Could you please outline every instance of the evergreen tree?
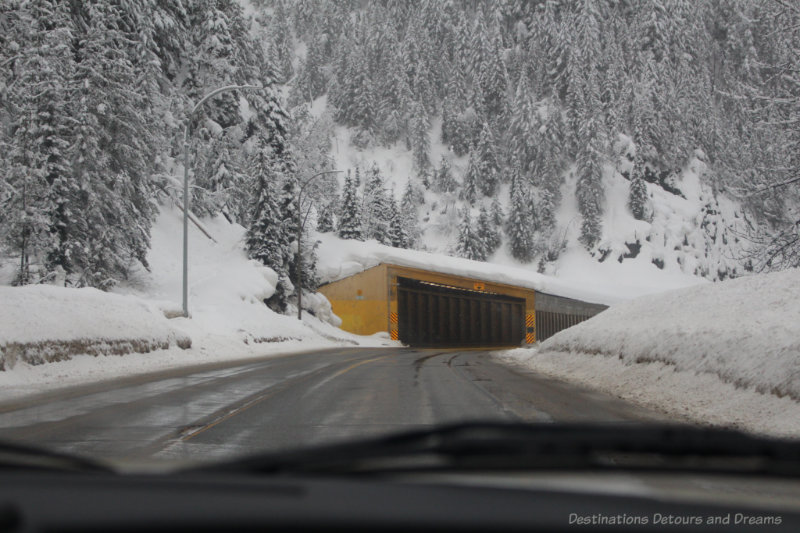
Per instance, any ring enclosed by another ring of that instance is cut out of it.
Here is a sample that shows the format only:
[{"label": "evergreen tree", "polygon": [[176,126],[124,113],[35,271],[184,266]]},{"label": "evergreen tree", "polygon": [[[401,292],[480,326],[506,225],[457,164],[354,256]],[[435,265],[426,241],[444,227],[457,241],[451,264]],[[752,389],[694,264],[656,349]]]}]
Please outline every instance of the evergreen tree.
[{"label": "evergreen tree", "polygon": [[390,245],[396,248],[409,248],[410,244],[410,240],[402,214],[400,210],[398,210],[396,202],[392,198],[389,205],[390,209],[389,242]]},{"label": "evergreen tree", "polygon": [[271,30],[272,38],[271,46],[275,63],[275,69],[281,82],[286,83],[292,76],[294,72],[292,63],[293,57],[293,46],[292,37],[286,12],[282,2],[277,2],[275,6],[275,12]]},{"label": "evergreen tree", "polygon": [[487,257],[493,254],[500,245],[502,241],[500,233],[494,224],[485,207],[481,206],[479,216],[477,222],[477,232],[479,237],[483,243],[486,251]]},{"label": "evergreen tree", "polygon": [[487,251],[484,244],[472,222],[469,207],[463,209],[462,220],[459,226],[459,234],[456,249],[456,253],[458,256],[474,260],[485,261],[487,257]]},{"label": "evergreen tree", "polygon": [[647,198],[647,191],[645,183],[639,172],[635,172],[630,184],[628,205],[635,219],[640,220],[645,220],[645,209]]},{"label": "evergreen tree", "polygon": [[539,135],[535,119],[536,115],[527,76],[522,75],[518,84],[512,106],[513,110],[509,126],[508,136],[511,153],[520,161],[523,169],[532,171],[536,164],[535,158],[537,150],[536,139]]},{"label": "evergreen tree", "polygon": [[510,194],[510,207],[505,229],[508,240],[508,246],[512,256],[519,261],[528,262],[533,258],[534,248],[532,229],[532,222],[533,214],[529,206],[529,198],[524,188],[521,180],[515,180],[512,186]]},{"label": "evergreen tree", "polygon": [[539,224],[541,231],[545,234],[549,234],[555,227],[555,213],[556,207],[553,194],[549,188],[543,188],[541,194],[541,199],[539,205],[539,210],[538,214],[539,220]]},{"label": "evergreen tree", "polygon": [[463,71],[453,65],[450,70],[446,87],[446,94],[442,106],[443,119],[442,124],[442,141],[447,144],[456,145],[462,143],[463,132],[461,132],[457,118],[464,110],[466,106],[466,91]]},{"label": "evergreen tree", "polygon": [[299,225],[302,224],[302,213],[297,201],[298,192],[295,180],[287,176],[284,179],[278,193],[277,201],[280,218],[285,226],[291,240],[295,240],[299,229]]},{"label": "evergreen tree", "polygon": [[583,218],[580,241],[589,249],[593,248],[599,240],[602,232],[602,224],[600,218],[602,214],[602,204],[603,198],[601,156],[599,151],[594,145],[590,144],[581,152],[578,162],[578,169],[579,175],[576,190],[576,195],[578,202],[578,208]]},{"label": "evergreen tree", "polygon": [[446,95],[442,107],[442,141],[450,146],[457,155],[461,156],[468,152],[474,134],[471,118],[476,117],[473,109],[468,110],[468,100],[467,91],[465,86],[466,82],[462,69],[452,66],[446,87]]},{"label": "evergreen tree", "polygon": [[391,207],[392,200],[387,197],[384,181],[377,164],[374,164],[365,183],[362,209],[361,213],[362,229],[361,235],[366,239],[374,239],[383,244],[388,244],[390,240]]},{"label": "evergreen tree", "polygon": [[478,77],[483,99],[482,104],[487,116],[494,117],[500,116],[503,112],[503,103],[505,99],[506,83],[506,72],[502,57],[502,38],[498,30],[495,34],[490,47],[487,51],[480,66],[480,70]]},{"label": "evergreen tree", "polygon": [[451,171],[450,162],[444,154],[442,156],[439,168],[435,173],[434,176],[433,190],[438,191],[436,192],[450,193],[455,191],[458,185],[453,176]]},{"label": "evergreen tree", "polygon": [[317,231],[321,233],[330,233],[335,231],[335,227],[333,213],[333,202],[326,204],[320,209],[317,224]]},{"label": "evergreen tree", "polygon": [[410,178],[408,179],[401,201],[401,210],[404,214],[412,212],[416,214],[417,207],[420,202],[420,195],[415,191]]},{"label": "evergreen tree", "polygon": [[505,215],[501,205],[497,196],[495,196],[492,201],[491,206],[491,219],[493,224],[495,228],[499,228],[503,227],[505,219]]},{"label": "evergreen tree", "polygon": [[414,190],[411,180],[409,179],[403,194],[399,211],[400,219],[408,239],[408,247],[413,246],[418,239],[421,233],[418,223],[418,205],[423,202],[418,192]]},{"label": "evergreen tree", "polygon": [[281,312],[286,310],[288,294],[286,283],[288,276],[288,265],[291,255],[290,242],[293,237],[289,232],[289,227],[282,218],[274,184],[276,177],[273,172],[273,166],[267,142],[263,138],[253,158],[251,172],[254,177],[255,188],[250,217],[251,222],[245,237],[245,247],[249,258],[254,259],[269,267],[279,275],[279,282],[275,293],[267,302],[274,311]]},{"label": "evergreen tree", "polygon": [[64,233],[78,214],[71,211],[67,202],[76,195],[77,185],[70,172],[68,151],[71,140],[69,111],[65,87],[70,79],[72,66],[67,60],[73,35],[68,23],[69,9],[61,3],[40,0],[28,4],[32,22],[30,27],[22,23],[24,18],[14,18],[11,12],[4,14],[0,7],[0,18],[12,23],[3,27],[4,37],[0,37],[0,63],[9,66],[7,84],[0,82],[0,103],[6,108],[0,111],[0,122],[10,123],[9,138],[4,138],[5,128],[0,131],[3,155],[0,159],[5,171],[0,173],[0,242],[19,255],[20,261],[15,283],[22,285],[38,281],[48,273],[42,272],[43,252],[51,255],[58,245],[59,235]]},{"label": "evergreen tree", "polygon": [[479,162],[474,154],[474,151],[470,151],[467,169],[463,180],[463,184],[461,194],[462,199],[472,205],[473,205],[477,198],[478,190],[478,184],[481,178]]},{"label": "evergreen tree", "polygon": [[223,214],[228,221],[247,225],[246,215],[248,200],[248,189],[247,176],[240,170],[232,149],[232,143],[224,137],[212,139],[208,152],[207,166],[196,179],[198,187],[193,189],[192,210],[201,216],[213,216],[217,214]]},{"label": "evergreen tree", "polygon": [[310,242],[308,238],[304,238],[302,249],[302,288],[307,292],[316,292],[321,283],[317,269],[318,257],[316,251],[320,241]]},{"label": "evergreen tree", "polygon": [[429,130],[430,126],[428,115],[423,106],[419,103],[415,103],[412,108],[410,130],[409,134],[414,168],[419,174],[430,170],[430,160],[429,156],[430,146]]},{"label": "evergreen tree", "polygon": [[301,61],[297,74],[297,78],[291,89],[295,94],[294,100],[298,102],[305,102],[309,103],[325,93],[328,81],[324,73],[324,60],[322,56],[322,51],[323,45],[321,36],[315,34],[308,46],[305,59]]},{"label": "evergreen tree", "polygon": [[344,185],[342,197],[342,204],[340,214],[338,218],[338,235],[344,239],[350,239],[363,240],[361,230],[361,223],[359,211],[359,203],[355,181],[351,177],[349,170]]},{"label": "evergreen tree", "polygon": [[491,130],[486,122],[484,123],[478,144],[476,147],[480,176],[478,186],[480,190],[485,196],[492,197],[495,193],[499,179],[500,166],[497,157],[497,150]]},{"label": "evergreen tree", "polygon": [[147,95],[130,89],[139,86],[139,72],[127,44],[134,38],[125,31],[125,13],[116,5],[90,4],[81,15],[85,23],[75,51],[77,58],[72,82],[75,92],[75,137],[72,145],[73,171],[80,190],[68,209],[75,213],[82,213],[82,217],[68,228],[55,253],[49,256],[50,269],[59,266],[76,278],[75,283],[106,289],[126,276],[134,260],[147,267],[146,255],[149,245],[149,233],[154,210],[151,200],[153,193],[149,178],[152,163],[146,157],[151,151],[145,140],[150,139],[142,120],[150,111]]},{"label": "evergreen tree", "polygon": [[[293,282],[298,279],[298,246],[300,246],[302,280],[302,287],[294,286],[294,294],[303,289],[315,290],[319,283],[316,267],[316,243],[310,243],[306,228],[302,226],[305,219],[305,213],[297,202],[297,185],[294,179],[289,178],[284,180],[279,192],[277,201],[280,220],[289,240],[290,252],[286,260],[286,273],[289,279]],[[288,285],[285,283],[287,296],[293,294]],[[298,244],[298,236],[302,241]]]}]

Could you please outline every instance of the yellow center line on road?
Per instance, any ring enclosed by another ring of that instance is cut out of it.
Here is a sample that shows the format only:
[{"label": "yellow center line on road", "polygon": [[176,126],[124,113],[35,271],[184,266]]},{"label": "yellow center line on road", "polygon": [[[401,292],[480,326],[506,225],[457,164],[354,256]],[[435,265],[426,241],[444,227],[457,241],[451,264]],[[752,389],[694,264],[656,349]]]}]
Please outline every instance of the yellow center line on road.
[{"label": "yellow center line on road", "polygon": [[390,357],[387,354],[386,356],[382,356],[358,362],[351,365],[335,373],[331,377],[333,378],[338,377],[361,365]]},{"label": "yellow center line on road", "polygon": [[[181,437],[180,441],[185,442],[229,419],[243,412],[269,398],[278,392],[277,390],[270,390],[270,391],[251,400],[239,407],[233,410],[205,425]],[[336,372],[324,380],[324,383],[332,379],[340,376],[362,365],[389,357],[391,356],[387,355],[361,361]],[[309,378],[314,374],[309,374]],[[302,380],[304,382],[307,378]]]}]

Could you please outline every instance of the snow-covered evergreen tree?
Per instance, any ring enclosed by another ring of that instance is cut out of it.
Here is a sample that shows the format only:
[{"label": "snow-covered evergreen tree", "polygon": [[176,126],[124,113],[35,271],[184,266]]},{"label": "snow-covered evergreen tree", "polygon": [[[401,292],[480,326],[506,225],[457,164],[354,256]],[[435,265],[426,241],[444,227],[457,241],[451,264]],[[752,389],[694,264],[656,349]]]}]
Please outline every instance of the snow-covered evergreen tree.
[{"label": "snow-covered evergreen tree", "polygon": [[534,250],[534,244],[532,231],[533,221],[533,214],[529,204],[529,197],[521,179],[514,179],[510,193],[510,206],[505,228],[509,250],[512,256],[519,261],[528,262],[533,258]]},{"label": "snow-covered evergreen tree", "polygon": [[[67,59],[73,34],[68,24],[69,13],[66,5],[43,0],[28,3],[32,26],[22,24],[23,17],[15,18],[8,5],[5,15],[0,7],[0,19],[9,14],[3,27],[5,35],[0,38],[0,63],[8,67],[7,83],[0,82],[0,103],[4,104],[6,113],[0,113],[0,122],[10,123],[10,128],[0,128],[3,155],[0,159],[5,171],[0,173],[0,243],[20,258],[15,283],[24,284],[37,282],[48,274],[43,268],[44,256],[52,254],[59,244],[59,232],[63,233],[79,214],[69,210],[68,201],[76,195],[77,185],[70,172],[68,151],[71,139],[69,110],[66,92],[73,66]],[[10,138],[4,138],[7,130]]]},{"label": "snow-covered evergreen tree", "polygon": [[408,240],[408,247],[413,247],[418,240],[421,233],[418,220],[418,206],[425,200],[420,191],[416,191],[410,179],[409,179],[404,190],[399,209],[401,223],[403,224]]},{"label": "snow-covered evergreen tree", "polygon": [[430,129],[429,117],[421,103],[415,103],[411,111],[410,130],[409,134],[414,168],[418,173],[427,172],[430,168],[430,146],[429,127]]},{"label": "snow-covered evergreen tree", "polygon": [[281,2],[276,2],[271,32],[272,38],[271,43],[272,55],[275,62],[275,69],[279,77],[279,81],[285,83],[291,78],[294,72],[293,63],[293,51],[294,45],[284,4]]},{"label": "snow-covered evergreen tree", "polygon": [[455,252],[458,256],[474,260],[485,261],[488,255],[485,244],[479,235],[477,230],[473,224],[469,208],[467,207],[463,210],[462,219],[459,228],[459,232],[457,244]]},{"label": "snow-covered evergreen tree", "polygon": [[433,190],[437,192],[448,193],[454,192],[458,185],[454,177],[451,169],[450,162],[445,155],[442,155],[441,161],[438,169],[435,171],[433,181]]},{"label": "snow-covered evergreen tree", "polygon": [[500,116],[503,112],[503,105],[506,88],[506,73],[502,55],[502,38],[498,31],[496,32],[489,48],[485,51],[485,55],[479,67],[478,79],[482,94],[482,99],[483,108],[489,116]]},{"label": "snow-covered evergreen tree", "polygon": [[463,184],[460,197],[471,205],[473,205],[477,198],[478,192],[478,184],[481,179],[481,168],[474,151],[470,151],[467,168],[466,172],[463,179]]},{"label": "snow-covered evergreen tree", "polygon": [[394,199],[391,199],[389,203],[390,210],[389,239],[389,244],[394,247],[399,248],[409,248],[411,242],[402,213],[398,208]]},{"label": "snow-covered evergreen tree", "polygon": [[[294,179],[290,178],[284,180],[280,188],[277,201],[280,220],[288,238],[291,251],[287,259],[287,266],[286,273],[294,286],[294,293],[302,289],[294,283],[298,278],[298,246],[300,246],[302,279],[301,284],[303,289],[315,290],[319,282],[316,270],[316,243],[310,242],[304,222],[306,221],[306,213],[298,203],[298,187]],[[292,294],[287,285],[286,294]],[[302,243],[297,243],[299,237]]]},{"label": "snow-covered evergreen tree", "polygon": [[480,179],[478,182],[478,187],[482,194],[488,197],[494,196],[498,184],[500,168],[497,155],[497,148],[495,144],[493,135],[488,124],[484,123],[476,149]]},{"label": "snow-covered evergreen tree", "polygon": [[348,170],[345,182],[342,197],[342,203],[340,213],[338,219],[338,235],[344,239],[350,239],[363,240],[362,233],[362,226],[360,216],[360,204],[357,193],[356,184]]},{"label": "snow-covered evergreen tree", "polygon": [[73,174],[80,190],[68,209],[75,213],[81,213],[81,219],[70,225],[59,245],[57,254],[50,256],[50,268],[61,266],[79,286],[87,285],[105,289],[126,276],[134,261],[147,266],[146,256],[149,245],[149,232],[154,212],[152,201],[153,192],[149,172],[153,169],[146,155],[152,151],[147,142],[153,140],[142,119],[149,111],[148,95],[131,89],[140,86],[141,71],[136,68],[135,50],[130,47],[131,36],[125,28],[126,13],[118,5],[90,4],[81,15],[85,21],[74,52],[78,58],[71,83],[75,91],[75,134],[72,147]]},{"label": "snow-covered evergreen tree", "polygon": [[553,194],[549,188],[543,188],[541,194],[541,199],[538,208],[538,212],[539,226],[544,235],[548,235],[555,227],[555,215],[556,207]]},{"label": "snow-covered evergreen tree", "polygon": [[578,178],[576,194],[578,202],[578,208],[583,218],[581,229],[581,242],[589,249],[593,248],[600,239],[602,231],[602,224],[601,219],[603,198],[601,156],[597,147],[591,144],[581,152],[578,164]]},{"label": "snow-covered evergreen tree", "polygon": [[491,206],[490,213],[492,222],[495,228],[503,228],[505,221],[505,215],[503,209],[497,196],[495,196],[492,201]]},{"label": "snow-covered evergreen tree", "polygon": [[334,215],[333,202],[331,202],[322,206],[319,211],[316,228],[319,233],[330,233],[335,231]]},{"label": "snow-covered evergreen tree", "polygon": [[534,159],[539,147],[535,144],[538,134],[535,121],[536,111],[533,106],[532,94],[527,77],[522,75],[518,84],[512,106],[513,110],[508,131],[509,147],[511,152],[520,162],[523,169],[532,170],[536,165]]},{"label": "snow-covered evergreen tree", "polygon": [[641,174],[641,165],[634,168],[630,184],[628,204],[632,214],[638,220],[644,220],[646,213],[647,189]]},{"label": "snow-covered evergreen tree", "polygon": [[251,205],[250,224],[245,237],[245,247],[250,258],[255,259],[274,270],[279,276],[279,283],[275,293],[267,303],[276,311],[281,312],[286,310],[288,294],[286,283],[288,279],[288,267],[291,255],[290,243],[294,236],[290,234],[290,229],[281,216],[275,184],[277,177],[274,173],[274,168],[267,142],[263,138],[254,156],[250,171],[254,178],[254,197]]},{"label": "snow-covered evergreen tree", "polygon": [[492,255],[500,245],[502,241],[501,235],[485,207],[486,206],[481,206],[478,219],[477,220],[477,226],[476,230],[479,237],[483,243],[486,251],[487,257]]},{"label": "snow-covered evergreen tree", "polygon": [[383,244],[387,244],[391,241],[390,234],[391,212],[390,205],[392,201],[387,195],[383,177],[378,166],[374,164],[365,183],[362,203],[361,216],[362,228],[361,235],[366,239],[374,239]]}]

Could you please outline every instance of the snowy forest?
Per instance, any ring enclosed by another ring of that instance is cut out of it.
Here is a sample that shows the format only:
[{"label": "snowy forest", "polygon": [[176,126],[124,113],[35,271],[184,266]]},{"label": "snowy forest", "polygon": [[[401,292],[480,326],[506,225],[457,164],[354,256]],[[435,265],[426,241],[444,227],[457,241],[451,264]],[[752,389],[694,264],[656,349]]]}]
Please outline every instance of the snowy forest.
[{"label": "snowy forest", "polygon": [[[696,157],[708,165],[703,180],[717,193],[736,199],[744,208],[748,230],[741,237],[752,244],[741,264],[756,271],[800,266],[800,72],[800,6],[791,1],[675,0],[513,0],[485,1],[209,0],[64,2],[57,0],[5,0],[0,6],[0,261],[15,263],[17,284],[46,282],[108,289],[127,276],[133,264],[145,265],[152,223],[161,203],[180,202],[184,129],[189,129],[192,184],[191,210],[200,217],[220,215],[247,228],[247,254],[276,270],[282,282],[270,305],[282,311],[293,292],[297,232],[314,229],[349,239],[373,239],[397,247],[419,247],[426,190],[460,205],[454,254],[485,261],[503,242],[521,263],[553,261],[559,251],[552,241],[566,173],[575,175],[581,246],[596,253],[603,233],[604,168],[622,168],[629,183],[628,208],[635,219],[646,219],[651,209],[646,183],[680,195],[672,184],[677,173]],[[351,168],[312,183],[299,203],[298,190],[306,178],[334,168],[330,155],[332,129],[345,125],[360,148],[401,145],[412,153],[413,171],[402,190],[390,191],[378,167]],[[430,143],[437,141],[468,162],[463,173],[453,171],[448,156],[433,160]],[[313,239],[304,239],[304,288],[315,289]],[[193,105],[213,89],[232,84],[264,88],[224,92],[189,116]],[[311,105],[325,98],[328,112],[314,116]],[[431,139],[433,121],[441,122],[440,139]]]}]

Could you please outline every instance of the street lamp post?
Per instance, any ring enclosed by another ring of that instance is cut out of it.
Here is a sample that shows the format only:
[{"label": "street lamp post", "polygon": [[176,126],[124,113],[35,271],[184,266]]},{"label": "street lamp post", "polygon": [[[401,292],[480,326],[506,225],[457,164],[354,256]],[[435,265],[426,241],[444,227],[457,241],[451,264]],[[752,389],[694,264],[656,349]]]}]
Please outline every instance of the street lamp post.
[{"label": "street lamp post", "polygon": [[206,102],[211,98],[221,93],[236,90],[251,90],[265,89],[265,87],[252,85],[229,85],[213,90],[196,103],[187,115],[186,123],[184,131],[184,143],[183,147],[184,153],[183,213],[183,269],[182,298],[183,316],[188,318],[188,223],[189,201],[189,140],[191,120],[195,112]]},{"label": "street lamp post", "polygon": [[302,218],[302,194],[306,186],[310,184],[317,177],[328,174],[343,172],[339,170],[330,170],[317,173],[306,180],[301,184],[298,193],[297,220],[297,242],[296,265],[296,280],[298,299],[298,319],[302,320],[302,258],[301,239],[304,226],[311,208],[311,205]]}]

